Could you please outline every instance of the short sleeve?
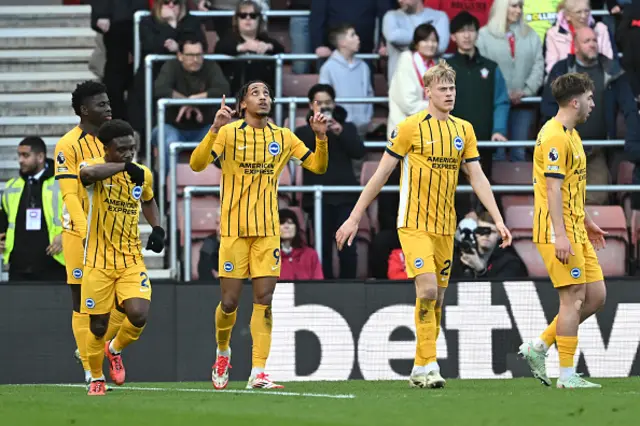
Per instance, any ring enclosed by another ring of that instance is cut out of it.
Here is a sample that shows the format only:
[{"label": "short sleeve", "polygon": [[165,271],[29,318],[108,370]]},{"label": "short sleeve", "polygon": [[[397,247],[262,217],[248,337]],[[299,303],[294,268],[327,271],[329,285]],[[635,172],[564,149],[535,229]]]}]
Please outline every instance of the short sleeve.
[{"label": "short sleeve", "polygon": [[392,131],[387,143],[386,152],[398,159],[403,159],[410,149],[412,145],[412,139],[413,133],[411,130],[411,122],[403,121]]},{"label": "short sleeve", "polygon": [[305,161],[311,154],[311,150],[305,145],[303,141],[299,139],[297,135],[288,129],[282,131],[286,131],[286,139],[289,139],[291,142],[291,157],[297,160],[301,163]]},{"label": "short sleeve", "polygon": [[567,154],[567,143],[566,138],[558,135],[559,136],[553,136],[543,142],[539,148],[541,150],[544,176],[563,180],[566,174]]},{"label": "short sleeve", "polygon": [[153,185],[153,175],[150,170],[146,167],[144,167],[144,180],[142,197],[142,201],[147,202],[154,198]]},{"label": "short sleeve", "polygon": [[480,155],[478,149],[478,144],[477,140],[473,126],[465,122],[462,127],[463,129],[464,145],[462,158],[466,163],[480,160]]},{"label": "short sleeve", "polygon": [[55,151],[55,156],[54,160],[55,164],[55,179],[62,179],[69,178],[72,179],[77,179],[79,170],[78,171],[77,154],[71,145],[61,140],[56,146]]}]

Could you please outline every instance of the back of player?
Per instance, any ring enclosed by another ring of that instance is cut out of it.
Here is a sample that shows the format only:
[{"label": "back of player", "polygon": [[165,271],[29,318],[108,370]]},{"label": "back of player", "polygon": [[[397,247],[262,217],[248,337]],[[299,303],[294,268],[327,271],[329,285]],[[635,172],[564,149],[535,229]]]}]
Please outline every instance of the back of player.
[{"label": "back of player", "polygon": [[551,382],[547,375],[545,361],[547,349],[555,342],[558,348],[561,372],[556,386],[562,388],[583,388],[600,386],[585,380],[575,372],[574,359],[578,341],[577,336],[579,324],[599,309],[604,302],[605,290],[602,272],[592,242],[599,248],[604,245],[603,231],[585,214],[587,159],[576,126],[586,121],[593,107],[593,83],[587,75],[571,73],[560,77],[552,83],[552,92],[560,107],[557,115],[546,123],[539,133],[534,151],[533,177],[534,193],[533,241],[541,255],[553,284],[559,291],[560,301],[559,314],[536,341],[526,342],[520,346],[520,353],[528,362],[534,376],[544,384],[550,386]]},{"label": "back of player", "polygon": [[316,111],[310,122],[316,134],[316,152],[311,152],[289,129],[277,127],[267,121],[272,105],[271,91],[264,82],[254,81],[246,84],[237,96],[241,120],[229,123],[235,113],[223,102],[210,131],[193,153],[190,162],[193,171],[201,171],[214,161],[219,163],[222,169],[221,192],[221,230],[219,275],[221,279],[222,301],[215,311],[217,348],[216,361],[212,370],[213,388],[224,389],[228,382],[228,371],[231,353],[230,346],[231,331],[235,323],[237,306],[244,280],[251,277],[254,293],[253,313],[250,326],[253,342],[252,369],[247,388],[282,388],[267,377],[264,370],[270,348],[272,323],[271,300],[280,272],[280,242],[277,188],[279,175],[292,157],[300,161],[302,166],[315,173],[324,173],[328,165],[328,151],[326,135],[326,119]]}]

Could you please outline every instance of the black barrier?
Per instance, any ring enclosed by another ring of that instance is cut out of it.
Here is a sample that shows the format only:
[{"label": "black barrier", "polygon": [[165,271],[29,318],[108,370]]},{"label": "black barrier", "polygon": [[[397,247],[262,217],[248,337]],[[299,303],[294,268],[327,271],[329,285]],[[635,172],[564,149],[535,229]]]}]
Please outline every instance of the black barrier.
[{"label": "black barrier", "polygon": [[[410,373],[415,348],[413,314],[415,295],[412,282],[386,282],[361,283],[280,283],[273,302],[274,325],[272,350],[266,369],[277,380],[403,379]],[[506,378],[530,375],[526,366],[515,354],[522,339],[534,338],[550,322],[558,307],[557,294],[549,282],[515,281],[511,282],[467,282],[451,283],[446,295],[442,332],[438,342],[438,356],[444,378]],[[0,285],[0,383],[43,383],[80,382],[84,375],[72,355],[75,348],[71,332],[70,291],[64,285]],[[208,381],[214,354],[213,314],[221,293],[216,285],[155,283],[149,323],[141,339],[124,352],[128,381]],[[607,303],[603,310],[580,327],[579,370],[598,377],[622,377],[640,374],[640,289],[634,280],[608,281]],[[250,342],[251,288],[246,286],[232,337],[232,380],[246,380],[250,370],[251,346]],[[557,375],[557,354],[552,347],[548,359],[549,375]]]}]

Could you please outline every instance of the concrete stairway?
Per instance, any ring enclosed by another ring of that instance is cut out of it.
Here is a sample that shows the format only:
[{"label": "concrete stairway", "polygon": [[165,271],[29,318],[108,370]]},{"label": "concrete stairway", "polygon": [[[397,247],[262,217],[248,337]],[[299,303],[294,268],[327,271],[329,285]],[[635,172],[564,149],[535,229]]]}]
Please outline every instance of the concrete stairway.
[{"label": "concrete stairway", "polygon": [[[96,33],[90,28],[90,6],[6,6],[0,8],[0,189],[4,188],[6,181],[18,173],[16,146],[24,136],[35,135],[42,137],[47,144],[49,156],[53,156],[54,147],[59,138],[79,122],[71,107],[71,93],[79,82],[98,78],[88,69],[88,62],[95,46]],[[150,274],[151,278],[168,278],[168,271],[162,271],[165,254],[145,253],[145,261],[149,269],[157,269]],[[145,244],[152,227],[146,224],[140,227],[142,239]]]}]

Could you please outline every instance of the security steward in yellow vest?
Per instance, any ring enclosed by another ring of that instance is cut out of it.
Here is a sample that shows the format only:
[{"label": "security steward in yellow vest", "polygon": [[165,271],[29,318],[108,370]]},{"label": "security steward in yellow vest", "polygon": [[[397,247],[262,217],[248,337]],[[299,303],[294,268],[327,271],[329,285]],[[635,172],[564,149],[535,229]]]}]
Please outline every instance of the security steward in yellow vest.
[{"label": "security steward in yellow vest", "polygon": [[3,263],[9,265],[9,281],[35,281],[64,282],[66,278],[61,240],[62,224],[62,198],[58,183],[54,178],[54,162],[46,157],[46,145],[40,137],[26,137],[18,146],[20,176],[9,180],[3,192],[0,213],[0,247],[3,251]]}]

